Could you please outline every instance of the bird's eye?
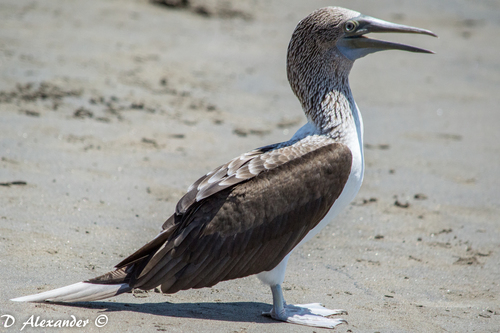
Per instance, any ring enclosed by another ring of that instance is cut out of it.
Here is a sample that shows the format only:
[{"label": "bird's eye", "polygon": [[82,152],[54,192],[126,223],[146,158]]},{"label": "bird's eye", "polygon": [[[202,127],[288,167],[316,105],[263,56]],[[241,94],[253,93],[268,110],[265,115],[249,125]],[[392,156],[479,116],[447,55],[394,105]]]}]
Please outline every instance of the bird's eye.
[{"label": "bird's eye", "polygon": [[347,32],[351,32],[355,30],[356,26],[355,22],[351,21],[347,21],[349,22],[346,22],[344,26],[344,30]]}]

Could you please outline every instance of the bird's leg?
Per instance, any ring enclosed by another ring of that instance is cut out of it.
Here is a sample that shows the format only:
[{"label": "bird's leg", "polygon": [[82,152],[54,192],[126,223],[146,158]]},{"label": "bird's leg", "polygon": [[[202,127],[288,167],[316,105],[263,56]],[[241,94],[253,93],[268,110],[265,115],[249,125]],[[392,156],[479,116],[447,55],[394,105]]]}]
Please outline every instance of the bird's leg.
[{"label": "bird's leg", "polygon": [[262,315],[270,317],[274,319],[291,323],[315,327],[332,328],[343,323],[347,323],[344,319],[340,319],[327,318],[329,316],[348,313],[344,310],[333,310],[327,309],[318,303],[305,304],[289,305],[285,303],[281,287],[279,284],[271,287],[271,289],[273,296],[273,308],[268,312],[263,312]]}]

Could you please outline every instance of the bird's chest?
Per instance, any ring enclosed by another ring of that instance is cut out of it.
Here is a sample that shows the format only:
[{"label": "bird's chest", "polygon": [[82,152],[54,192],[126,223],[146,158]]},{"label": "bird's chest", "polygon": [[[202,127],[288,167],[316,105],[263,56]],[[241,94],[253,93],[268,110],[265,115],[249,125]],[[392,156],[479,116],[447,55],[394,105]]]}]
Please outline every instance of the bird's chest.
[{"label": "bird's chest", "polygon": [[329,223],[346,207],[347,207],[357,194],[362,184],[364,173],[363,138],[363,125],[361,115],[356,110],[355,115],[354,124],[349,131],[346,132],[342,142],[348,146],[351,151],[352,157],[352,164],[350,173],[347,181],[340,195],[325,216],[306,236],[298,245],[298,246],[304,243],[310,239],[325,227]]}]

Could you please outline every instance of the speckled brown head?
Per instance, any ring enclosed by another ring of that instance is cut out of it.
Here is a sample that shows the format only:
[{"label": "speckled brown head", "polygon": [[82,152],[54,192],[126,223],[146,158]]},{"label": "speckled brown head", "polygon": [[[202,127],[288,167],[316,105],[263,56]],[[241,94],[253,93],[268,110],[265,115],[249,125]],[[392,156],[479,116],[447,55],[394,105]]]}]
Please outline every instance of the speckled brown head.
[{"label": "speckled brown head", "polygon": [[355,60],[368,54],[379,51],[392,49],[424,53],[434,53],[430,51],[406,45],[367,38],[363,35],[373,32],[415,33],[436,36],[435,34],[427,30],[392,23],[373,18],[348,9],[337,7],[325,7],[315,11],[299,22],[293,34],[288,48],[287,63],[287,72],[289,81],[293,91],[299,99],[309,119],[314,118],[326,95],[333,91],[343,94],[351,94],[347,78]]}]

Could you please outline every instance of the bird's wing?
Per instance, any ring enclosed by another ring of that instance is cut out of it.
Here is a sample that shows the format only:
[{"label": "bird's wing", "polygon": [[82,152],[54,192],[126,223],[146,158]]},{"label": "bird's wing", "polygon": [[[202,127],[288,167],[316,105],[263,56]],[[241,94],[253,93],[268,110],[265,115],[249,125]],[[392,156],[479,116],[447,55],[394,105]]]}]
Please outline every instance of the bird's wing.
[{"label": "bird's wing", "polygon": [[163,231],[152,241],[117,265],[117,270],[88,281],[92,283],[128,283],[132,288],[150,289],[162,284],[162,292],[171,293],[185,289],[207,287],[222,281],[246,276],[273,269],[322,219],[341,193],[350,173],[352,161],[351,151],[346,146],[325,138],[318,138],[299,141],[292,145],[284,146],[268,146],[243,155],[218,168],[201,178],[190,187],[187,194],[177,204],[176,213],[165,222]]}]

